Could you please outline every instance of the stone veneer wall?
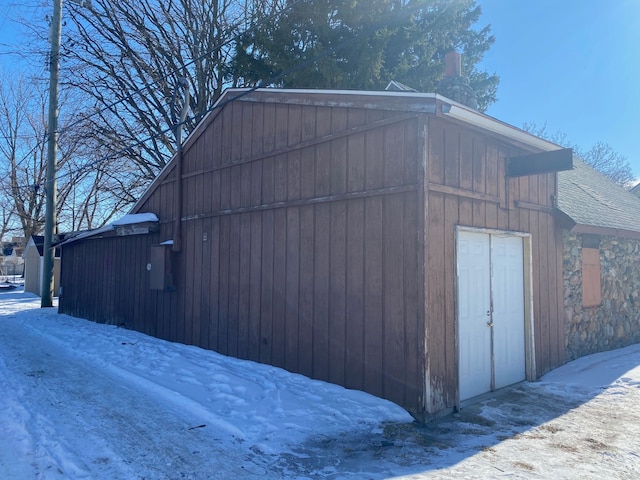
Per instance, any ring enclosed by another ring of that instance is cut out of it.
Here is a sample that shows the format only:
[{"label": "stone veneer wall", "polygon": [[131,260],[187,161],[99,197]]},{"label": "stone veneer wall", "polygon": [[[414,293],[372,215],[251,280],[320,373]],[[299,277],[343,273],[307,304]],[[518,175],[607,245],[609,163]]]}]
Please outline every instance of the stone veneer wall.
[{"label": "stone veneer wall", "polygon": [[602,303],[599,307],[586,308],[582,306],[582,236],[565,231],[563,235],[564,299],[566,326],[566,357],[567,361],[589,354],[619,348],[640,342],[640,241],[616,237],[600,236],[601,285]]}]

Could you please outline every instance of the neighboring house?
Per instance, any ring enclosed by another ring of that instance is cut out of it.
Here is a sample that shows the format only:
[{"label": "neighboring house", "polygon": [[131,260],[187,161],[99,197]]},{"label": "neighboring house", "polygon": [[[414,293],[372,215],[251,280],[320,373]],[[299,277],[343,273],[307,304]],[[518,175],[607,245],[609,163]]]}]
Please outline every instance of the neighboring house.
[{"label": "neighboring house", "polygon": [[637,197],[640,197],[640,183],[638,183],[638,184],[631,188],[630,191],[633,194]]},{"label": "neighboring house", "polygon": [[[44,236],[32,235],[29,239],[23,253],[24,263],[24,291],[38,295],[42,294],[43,261],[44,243]],[[60,250],[56,247],[54,258],[54,296],[58,296],[59,292],[60,278]]]},{"label": "neighboring house", "polygon": [[10,276],[13,277],[18,276],[22,276],[24,271],[24,261],[22,257],[17,255],[15,248],[9,256],[0,257],[0,276],[6,277]]},{"label": "neighboring house", "polygon": [[587,354],[621,347],[640,342],[640,199],[577,159],[574,170],[559,173],[559,189],[558,208],[562,213],[564,255],[564,297],[566,320],[566,359],[571,360]]},{"label": "neighboring house", "polygon": [[0,252],[0,276],[5,277],[9,277],[22,276],[24,271],[23,248],[24,250],[24,238],[20,237],[13,237],[11,242],[2,242]]},{"label": "neighboring house", "polygon": [[262,89],[225,91],[215,108],[185,141],[182,156],[175,155],[131,212],[152,212],[159,218],[159,230],[147,234],[122,236],[110,231],[64,243],[60,312],[124,326],[173,341],[193,344],[225,354],[273,365],[390,399],[421,418],[453,409],[471,397],[526,379],[533,380],[566,361],[561,232],[555,221],[556,169],[570,168],[571,159],[555,145],[440,96],[408,92],[376,92]]},{"label": "neighboring house", "polygon": [[0,252],[0,256],[2,257],[6,257],[11,256],[14,252],[15,245],[11,242],[2,242]]}]

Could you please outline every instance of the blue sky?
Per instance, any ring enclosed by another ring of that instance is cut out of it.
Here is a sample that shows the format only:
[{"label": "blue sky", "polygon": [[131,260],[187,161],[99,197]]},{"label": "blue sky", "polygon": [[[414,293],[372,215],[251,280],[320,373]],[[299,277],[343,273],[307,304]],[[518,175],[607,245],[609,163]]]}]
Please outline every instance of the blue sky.
[{"label": "blue sky", "polygon": [[479,0],[483,13],[479,25],[491,24],[496,41],[482,63],[484,69],[498,74],[501,80],[498,89],[498,101],[487,110],[488,114],[520,128],[526,121],[546,126],[549,132],[560,131],[566,133],[568,140],[584,148],[588,148],[599,140],[609,143],[614,149],[627,157],[636,176],[640,178],[640,54],[640,0]]},{"label": "blue sky", "polygon": [[[570,141],[586,149],[600,140],[608,143],[629,160],[636,176],[640,178],[640,121],[636,118],[640,108],[640,55],[636,53],[640,48],[640,0],[479,0],[483,13],[478,26],[491,24],[496,40],[480,67],[501,76],[497,102],[488,109],[488,114],[520,128],[526,121],[546,126],[549,132],[563,131]],[[33,17],[38,11],[37,2],[0,0],[0,64],[11,69],[15,58],[1,52],[26,50],[25,37],[18,34],[14,19],[22,15],[33,21],[43,21]]]}]

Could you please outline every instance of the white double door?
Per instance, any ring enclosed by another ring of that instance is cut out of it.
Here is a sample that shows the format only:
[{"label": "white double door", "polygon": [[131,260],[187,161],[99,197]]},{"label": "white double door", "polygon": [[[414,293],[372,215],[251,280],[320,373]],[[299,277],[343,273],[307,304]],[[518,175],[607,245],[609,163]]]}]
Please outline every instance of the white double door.
[{"label": "white double door", "polygon": [[488,233],[459,230],[457,238],[457,272],[459,388],[460,401],[524,380],[526,375],[525,364],[524,276],[523,238],[517,235]]}]

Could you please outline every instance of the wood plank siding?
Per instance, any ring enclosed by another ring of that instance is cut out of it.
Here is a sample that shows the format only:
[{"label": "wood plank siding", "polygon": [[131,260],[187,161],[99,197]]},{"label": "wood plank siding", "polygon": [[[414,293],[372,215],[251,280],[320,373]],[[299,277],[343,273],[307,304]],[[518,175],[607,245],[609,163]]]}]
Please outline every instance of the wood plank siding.
[{"label": "wood plank siding", "polygon": [[[69,259],[61,311],[102,322],[115,323],[167,339],[217,350],[221,353],[270,364],[351,388],[363,389],[401,404],[420,405],[423,386],[424,343],[417,332],[424,331],[416,299],[419,295],[418,202],[419,193],[417,152],[418,116],[360,109],[232,102],[184,152],[183,252],[179,253],[176,292],[151,291],[146,266],[151,246],[172,238],[175,177],[169,171],[139,210],[153,210],[162,221],[159,234],[81,241],[64,248]],[[85,275],[88,269],[109,274],[95,276],[87,290],[74,283]],[[89,258],[98,263],[111,262],[108,266],[84,265],[71,259]]]},{"label": "wood plank siding", "polygon": [[[504,179],[505,158],[519,154],[521,150],[510,144],[497,141],[489,136],[472,132],[467,128],[433,117],[429,121],[427,172],[426,241],[427,272],[425,280],[427,296],[426,335],[427,367],[431,384],[428,410],[437,411],[456,405],[457,385],[456,314],[455,226],[462,226],[527,233],[532,235],[533,290],[536,373],[541,375],[563,363],[564,348],[563,319],[561,286],[562,251],[559,229],[555,228],[552,210],[555,193],[555,174]],[[529,204],[530,208],[516,208],[517,202]]]},{"label": "wood plank siding", "polygon": [[[101,322],[118,324],[153,335],[276,366],[390,399],[419,416],[448,409],[457,404],[455,229],[458,225],[532,233],[533,277],[537,374],[541,374],[563,362],[561,271],[561,240],[551,214],[556,185],[554,173],[505,181],[505,158],[531,150],[435,114],[434,100],[414,104],[395,96],[363,99],[351,94],[337,99],[327,93],[291,95],[270,92],[247,95],[227,103],[207,117],[185,143],[183,173],[182,252],[173,254],[174,291],[150,290],[150,248],[172,238],[176,211],[176,180],[173,162],[160,174],[133,212],[154,212],[160,220],[160,231],[146,235],[86,239],[63,246],[61,312]],[[518,202],[539,208],[522,208]]]}]

